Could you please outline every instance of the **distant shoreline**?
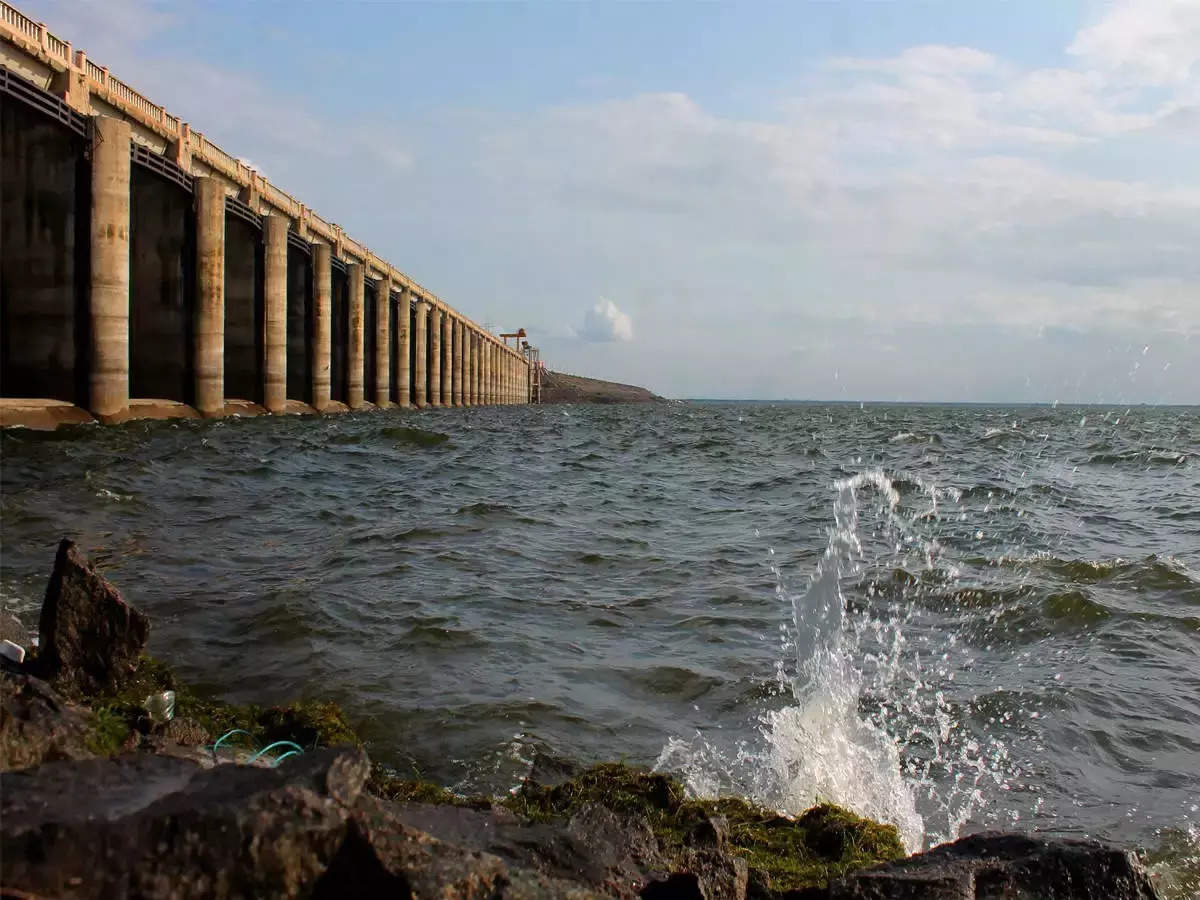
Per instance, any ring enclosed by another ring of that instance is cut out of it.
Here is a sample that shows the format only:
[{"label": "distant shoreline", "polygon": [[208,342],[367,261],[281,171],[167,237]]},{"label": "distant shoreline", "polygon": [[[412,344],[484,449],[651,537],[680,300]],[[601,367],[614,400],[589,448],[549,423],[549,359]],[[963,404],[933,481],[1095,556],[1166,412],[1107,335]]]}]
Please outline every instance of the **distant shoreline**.
[{"label": "distant shoreline", "polygon": [[663,398],[642,387],[550,371],[542,373],[541,390],[541,404],[568,403],[615,404],[622,403],[656,403],[667,402]]}]

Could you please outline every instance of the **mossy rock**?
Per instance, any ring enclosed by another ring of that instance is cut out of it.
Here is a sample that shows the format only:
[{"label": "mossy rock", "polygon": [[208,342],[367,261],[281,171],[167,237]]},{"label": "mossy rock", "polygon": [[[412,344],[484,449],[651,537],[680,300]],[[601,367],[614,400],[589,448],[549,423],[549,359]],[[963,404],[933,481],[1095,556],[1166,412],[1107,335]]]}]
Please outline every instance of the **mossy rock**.
[{"label": "mossy rock", "polygon": [[538,822],[566,817],[588,805],[601,805],[619,813],[645,817],[667,856],[684,854],[688,838],[700,824],[719,816],[727,820],[729,850],[747,859],[753,895],[774,896],[806,888],[820,887],[848,871],[904,857],[905,853],[895,826],[877,823],[832,804],[820,804],[794,820],[735,797],[704,801],[688,797],[682,785],[671,777],[616,764],[597,765],[563,784],[548,788],[529,783],[503,803],[519,815]]},{"label": "mossy rock", "polygon": [[375,765],[367,785],[367,790],[374,795],[391,801],[421,803],[483,809],[491,807],[494,801],[490,798],[461,796],[444,787],[422,779],[412,779],[399,776],[386,767]]},{"label": "mossy rock", "polygon": [[247,731],[252,741],[262,746],[287,739],[308,750],[321,746],[360,745],[361,741],[338,705],[330,701],[300,701],[282,706],[264,708],[252,704],[236,705],[199,693],[180,681],[170,667],[153,657],[143,656],[135,672],[116,692],[92,698],[93,712],[105,711],[100,720],[105,735],[97,737],[97,745],[111,746],[119,722],[125,726],[122,741],[116,741],[118,748],[129,731],[146,728],[144,702],[147,695],[171,689],[176,693],[175,716],[186,718],[214,738],[234,729]]}]

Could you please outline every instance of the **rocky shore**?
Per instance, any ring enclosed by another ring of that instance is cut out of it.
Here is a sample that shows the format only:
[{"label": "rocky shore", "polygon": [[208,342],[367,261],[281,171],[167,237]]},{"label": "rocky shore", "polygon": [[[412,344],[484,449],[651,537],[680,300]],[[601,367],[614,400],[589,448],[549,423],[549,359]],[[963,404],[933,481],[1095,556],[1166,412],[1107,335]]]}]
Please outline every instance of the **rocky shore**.
[{"label": "rocky shore", "polygon": [[541,403],[593,403],[600,404],[665,402],[663,398],[641,387],[555,372],[547,371],[542,374]]},{"label": "rocky shore", "polygon": [[1028,898],[1155,898],[1155,888],[1133,854],[1101,843],[988,832],[905,858],[896,830],[826,803],[790,819],[736,798],[697,800],[668,775],[612,764],[581,768],[560,760],[540,760],[520,789],[502,798],[461,797],[433,784],[403,779],[371,763],[366,749],[336,705],[318,702],[271,708],[232,706],[188,690],[163,663],[144,655],[151,624],[65,540],[58,552],[43,606],[36,652],[21,661],[6,655],[0,682],[0,890],[4,897],[129,898],[291,897],[536,898],[790,898],[794,900]]}]

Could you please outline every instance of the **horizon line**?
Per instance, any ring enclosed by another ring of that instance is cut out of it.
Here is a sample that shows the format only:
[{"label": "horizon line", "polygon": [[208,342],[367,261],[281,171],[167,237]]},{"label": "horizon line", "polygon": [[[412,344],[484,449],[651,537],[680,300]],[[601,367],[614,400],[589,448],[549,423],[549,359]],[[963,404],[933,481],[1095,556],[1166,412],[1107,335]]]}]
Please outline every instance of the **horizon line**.
[{"label": "horizon line", "polygon": [[676,402],[721,403],[776,403],[826,405],[930,405],[940,405],[1034,407],[1093,407],[1100,406],[1200,408],[1200,403],[1140,401],[1057,401],[953,400],[934,400],[818,399],[767,398],[674,397],[665,399]]}]

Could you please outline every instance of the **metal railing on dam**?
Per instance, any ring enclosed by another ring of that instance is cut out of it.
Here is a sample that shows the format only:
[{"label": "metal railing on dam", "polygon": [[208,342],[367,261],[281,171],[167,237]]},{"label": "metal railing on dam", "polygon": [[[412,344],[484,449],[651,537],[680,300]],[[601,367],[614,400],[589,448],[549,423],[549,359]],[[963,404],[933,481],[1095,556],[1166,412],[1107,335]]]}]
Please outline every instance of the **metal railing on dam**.
[{"label": "metal railing on dam", "polygon": [[0,385],[0,424],[33,424],[155,416],[182,416],[529,403],[536,395],[529,345],[513,348],[287,193],[8,3],[0,2]]}]

